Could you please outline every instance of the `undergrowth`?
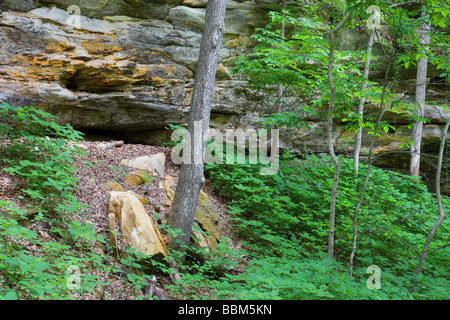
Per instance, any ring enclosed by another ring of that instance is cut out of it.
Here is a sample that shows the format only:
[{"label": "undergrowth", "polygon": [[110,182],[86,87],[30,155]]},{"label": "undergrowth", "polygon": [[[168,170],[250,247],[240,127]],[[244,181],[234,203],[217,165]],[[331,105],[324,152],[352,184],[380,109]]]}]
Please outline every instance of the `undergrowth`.
[{"label": "undergrowth", "polygon": [[[17,197],[25,205],[21,205],[8,201],[0,200],[0,283],[0,296],[9,299],[61,299],[73,297],[78,293],[92,292],[97,285],[98,279],[83,271],[99,263],[99,256],[89,249],[97,239],[90,225],[83,224],[73,218],[73,214],[83,215],[84,208],[73,195],[77,181],[73,175],[76,169],[73,165],[75,155],[84,152],[73,143],[82,139],[82,135],[69,126],[59,126],[51,115],[31,107],[19,108],[3,103],[0,107],[0,136],[2,140],[0,146],[2,152],[1,169],[10,175],[18,178],[16,185]],[[30,227],[33,222],[48,230],[48,234],[57,241],[44,241],[37,231]],[[75,285],[79,282],[83,283],[83,287]]]},{"label": "undergrowth", "polygon": [[[93,225],[87,222],[88,207],[82,205],[74,196],[78,180],[73,176],[77,169],[74,164],[76,160],[84,161],[89,165],[84,157],[87,153],[77,146],[83,135],[69,125],[63,126],[56,123],[52,115],[32,107],[19,108],[3,103],[0,106],[0,132],[1,170],[14,177],[17,203],[0,199],[0,299],[99,299],[110,297],[113,290],[111,281],[113,274],[122,277],[122,297],[131,296],[145,285],[144,276],[126,274],[115,265],[109,263],[109,255],[103,255],[94,249],[100,244],[107,248],[107,254],[111,251],[110,245],[103,235],[94,233]],[[119,262],[122,265],[140,268],[140,264],[133,264],[137,258],[125,251]]]},{"label": "undergrowth", "polygon": [[[332,261],[325,258],[328,236],[329,201],[333,177],[333,165],[328,156],[305,155],[302,160],[284,155],[277,175],[259,175],[260,165],[208,165],[206,171],[213,182],[216,192],[230,201],[229,208],[234,228],[240,237],[246,241],[251,260],[243,275],[229,276],[218,287],[219,297],[270,299],[449,299],[449,279],[446,267],[449,249],[445,246],[448,240],[448,218],[443,224],[436,235],[429,255],[423,272],[414,278],[413,273],[427,235],[437,218],[437,208],[434,195],[428,192],[424,184],[412,177],[377,168],[372,168],[369,185],[360,212],[358,242],[355,262],[356,270],[352,278],[348,274],[348,259],[352,247],[353,227],[353,214],[367,171],[367,165],[361,165],[360,174],[355,178],[351,159],[341,159],[341,171],[336,211],[335,257]],[[367,282],[371,276],[367,272],[369,266],[377,266],[380,271],[380,289],[369,289]],[[450,207],[450,199],[444,196],[444,211]],[[418,284],[411,291],[413,279]]]}]

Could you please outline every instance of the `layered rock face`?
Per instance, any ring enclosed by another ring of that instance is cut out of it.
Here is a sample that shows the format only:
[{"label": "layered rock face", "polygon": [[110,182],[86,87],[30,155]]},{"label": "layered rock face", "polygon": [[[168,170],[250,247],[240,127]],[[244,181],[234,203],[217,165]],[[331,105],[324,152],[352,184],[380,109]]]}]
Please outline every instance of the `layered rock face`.
[{"label": "layered rock face", "polygon": [[[179,6],[183,1],[87,1],[2,1],[1,8],[28,12],[2,11],[0,18],[0,82],[0,100],[19,106],[32,105],[56,115],[60,122],[69,124],[78,129],[125,133],[128,142],[158,143],[160,139],[156,130],[165,128],[169,124],[181,124],[187,121],[195,70],[202,34],[206,1],[185,1],[188,6]],[[212,114],[213,125],[234,127],[248,122],[246,115],[251,115],[257,106],[246,99],[249,93],[243,81],[232,79],[230,70],[233,58],[247,50],[253,29],[264,24],[264,3],[230,1],[221,59],[217,75],[217,87]],[[79,5],[79,12],[66,10],[72,4]],[[68,13],[82,13],[78,17]]]},{"label": "layered rock face", "polygon": [[[114,133],[127,142],[155,144],[170,140],[169,133],[165,128],[169,124],[185,124],[187,120],[204,21],[206,0],[1,0],[0,5],[0,72],[0,100],[19,106],[31,105],[54,114],[60,123],[68,123],[78,130]],[[263,27],[269,21],[266,14],[278,0],[228,0],[224,36],[211,116],[211,126],[215,128],[251,128],[260,114],[265,112],[264,97],[249,89],[246,81],[230,73],[235,58],[249,51],[253,43],[251,37],[256,27]],[[281,134],[281,146],[292,151],[326,153],[325,120],[318,117],[309,117],[308,121],[312,129],[284,130]],[[404,159],[393,157],[389,152],[398,151],[398,147],[410,135],[408,112],[395,113],[388,110],[384,119],[398,128],[396,133],[383,133],[376,141],[375,156],[388,152],[388,156],[375,158],[379,165],[390,167],[399,166]],[[437,106],[428,104],[424,114],[432,120],[424,126],[424,152],[436,152],[444,120],[450,113]],[[364,49],[367,37],[365,33],[343,32],[338,43],[356,49]],[[346,152],[346,143],[355,136],[353,132],[344,130],[337,120],[335,131],[335,140],[340,152]],[[427,99],[440,103],[449,97],[430,89]],[[377,113],[377,105],[367,108],[368,115]],[[363,151],[369,144],[368,138],[363,144]],[[382,66],[375,66],[374,70],[383,70]]]}]

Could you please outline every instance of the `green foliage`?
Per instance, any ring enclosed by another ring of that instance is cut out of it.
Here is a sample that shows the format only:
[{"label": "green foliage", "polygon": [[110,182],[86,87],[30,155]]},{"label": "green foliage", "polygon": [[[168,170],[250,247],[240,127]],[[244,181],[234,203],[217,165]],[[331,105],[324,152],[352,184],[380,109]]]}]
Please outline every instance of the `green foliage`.
[{"label": "green foliage", "polygon": [[[3,103],[0,107],[0,136],[8,138],[0,146],[3,155],[2,170],[21,179],[17,187],[20,192],[18,197],[28,205],[21,208],[15,203],[0,200],[0,276],[3,283],[0,295],[7,299],[13,298],[22,299],[60,299],[73,298],[74,293],[84,294],[93,291],[98,282],[85,272],[85,268],[100,263],[101,258],[92,251],[92,244],[97,240],[91,225],[83,224],[72,218],[75,212],[81,219],[83,215],[83,207],[73,195],[77,181],[74,177],[75,168],[74,164],[76,155],[82,155],[83,151],[74,144],[81,139],[81,134],[69,126],[59,126],[51,115],[31,107],[19,108]],[[42,237],[32,229],[22,226],[26,221],[40,223],[48,228],[48,233],[60,241],[43,241]],[[78,273],[72,276],[65,273],[76,265]],[[83,285],[71,287],[69,282],[74,278]]]},{"label": "green foliage", "polygon": [[[375,265],[381,267],[388,280],[381,294],[368,294],[368,290],[355,290],[352,286],[363,276],[360,270],[351,281],[341,279],[350,252],[353,234],[352,217],[364,180],[367,166],[361,166],[360,175],[355,177],[350,160],[341,159],[341,170],[336,211],[336,263],[328,274],[341,281],[347,289],[339,293],[323,287],[319,279],[304,274],[296,281],[293,265],[300,267],[298,260],[302,260],[304,270],[314,270],[317,266],[314,259],[327,249],[329,202],[333,177],[333,167],[328,157],[305,156],[303,160],[290,159],[282,162],[278,174],[271,176],[258,176],[259,168],[253,165],[208,166],[207,171],[214,182],[217,192],[231,201],[230,211],[238,234],[247,240],[254,258],[250,268],[256,275],[249,280],[234,276],[229,287],[237,290],[236,296],[254,296],[261,298],[313,298],[301,289],[291,295],[295,288],[304,286],[301,281],[308,279],[318,297],[349,298],[344,292],[354,292],[358,298],[445,298],[448,293],[448,278],[444,272],[446,248],[436,251],[427,258],[427,269],[418,281],[435,282],[434,288],[424,285],[421,292],[408,293],[407,287],[427,234],[435,222],[436,207],[433,195],[427,192],[426,187],[410,177],[377,169],[372,170],[369,185],[360,211],[357,256],[356,266],[362,271],[364,266]],[[336,24],[343,10],[366,19],[366,8],[372,4],[379,5],[384,15],[384,23],[388,27],[393,45],[383,48],[386,58],[390,55],[396,59],[395,69],[398,73],[413,64],[423,55],[447,76],[448,45],[439,32],[434,32],[430,48],[424,51],[417,37],[417,30],[428,17],[420,17],[421,8],[407,11],[401,6],[390,6],[372,1],[336,3],[324,1],[319,4],[312,3],[303,7],[302,17],[295,17],[290,10],[270,13],[271,22],[253,36],[259,42],[251,54],[238,58],[234,72],[248,76],[252,88],[266,92],[274,101],[276,85],[283,85],[289,97],[298,95],[311,103],[300,110],[319,114],[329,102],[330,92],[327,81],[329,41],[326,35],[329,27]],[[369,134],[374,134],[374,119],[363,120],[355,111],[356,102],[363,97],[372,103],[381,104],[393,112],[405,112],[408,107],[396,100],[386,87],[386,101],[381,101],[381,89],[369,81],[367,90],[362,91],[362,62],[366,61],[367,53],[336,51],[332,77],[336,88],[336,105],[334,117],[340,117],[347,128],[369,127]],[[297,105],[293,109],[265,118],[267,126],[308,127],[301,116],[295,116],[299,109]],[[448,26],[448,9],[439,10],[434,1],[425,1],[425,9],[430,15],[432,24],[442,27]],[[434,241],[435,249],[445,245],[445,226]],[[382,121],[378,127],[386,133],[396,130],[394,126]],[[282,274],[286,274],[289,290],[280,290],[274,283],[285,285]],[[280,27],[283,22],[288,30],[285,37],[281,36]],[[427,120],[411,116],[411,122]],[[283,264],[274,264],[271,260],[283,259]],[[409,146],[410,141],[405,141],[401,147]]]},{"label": "green foliage", "polygon": [[[367,277],[358,279],[348,276],[345,264],[332,260],[327,260],[325,256],[312,256],[305,259],[300,256],[278,257],[261,257],[251,261],[251,265],[246,268],[246,275],[234,276],[230,275],[219,284],[218,294],[221,298],[238,299],[299,300],[328,300],[332,299],[343,300],[413,299],[412,295],[397,285],[403,280],[387,272],[381,273],[382,290],[372,290],[367,287]],[[360,269],[358,273],[363,274],[366,270]]]},{"label": "green foliage", "polygon": [[[358,176],[354,175],[351,160],[341,159],[341,171],[336,212],[336,261],[324,259],[328,236],[329,202],[333,177],[333,167],[328,157],[305,156],[302,160],[287,158],[283,160],[276,175],[261,177],[259,165],[207,165],[206,170],[218,194],[230,200],[229,212],[237,235],[246,241],[247,254],[250,258],[244,274],[226,273],[218,279],[206,282],[218,298],[241,299],[447,299],[449,280],[445,271],[447,247],[430,253],[422,274],[414,279],[412,275],[426,236],[435,221],[436,207],[433,195],[427,192],[426,187],[413,178],[373,167],[360,213],[358,241],[354,277],[348,277],[347,263],[353,236],[353,212],[363,186],[367,166],[362,165]],[[274,104],[282,104],[286,111],[263,119],[266,126],[308,127],[303,118],[304,113],[320,113],[328,103],[330,94],[327,79],[329,41],[326,36],[329,26],[338,22],[344,9],[367,19],[366,7],[377,2],[337,2],[324,1],[319,4],[303,5],[303,17],[295,18],[292,10],[270,13],[270,23],[264,28],[258,29],[253,38],[258,42],[252,53],[238,58],[233,72],[248,76],[251,88],[267,93],[266,100]],[[374,134],[374,121],[363,121],[355,111],[355,107],[360,98],[389,107],[391,112],[402,111],[407,107],[392,99],[390,92],[386,89],[386,101],[381,101],[381,90],[376,83],[370,83],[365,91],[361,90],[363,79],[360,69],[367,58],[366,52],[336,51],[333,73],[336,90],[336,116],[341,118],[347,128],[369,127],[369,134]],[[420,56],[416,34],[418,27],[424,18],[416,18],[417,12],[393,9],[380,3],[395,44],[392,49],[398,50],[396,70],[410,67]],[[381,268],[381,290],[370,290],[366,283],[366,267],[375,265]],[[431,62],[446,73],[448,60],[436,57],[434,48],[425,52]],[[446,220],[434,239],[432,251],[446,245]],[[296,96],[312,102],[308,105],[288,104],[289,99]],[[276,85],[283,85],[285,92],[281,100],[275,97]],[[386,133],[396,129],[388,123],[380,122],[380,128]],[[281,36],[280,24],[286,25],[286,36]],[[412,293],[408,289],[413,280],[418,285]],[[205,276],[197,274],[192,283],[198,283]],[[432,16],[437,25],[442,24],[444,20]],[[449,206],[449,198],[444,198],[445,206]],[[411,118],[412,122],[425,119]]]},{"label": "green foliage", "polygon": [[[282,106],[283,112],[279,114],[272,114],[264,119],[265,126],[309,127],[305,119],[305,113],[325,117],[330,97],[330,91],[327,74],[329,60],[330,42],[328,36],[329,28],[336,10],[342,13],[342,5],[325,1],[324,3],[305,6],[301,16],[295,16],[293,11],[287,10],[282,13],[272,11],[269,14],[271,21],[265,28],[259,28],[252,37],[257,40],[257,44],[251,53],[238,57],[233,72],[245,75],[249,80],[250,87],[267,94],[265,100]],[[335,50],[333,73],[332,74],[336,92],[335,97],[335,112],[334,117],[342,118],[347,128],[353,128],[373,126],[374,121],[361,118],[356,111],[359,100],[363,97],[368,101],[380,103],[382,90],[377,87],[377,82],[367,81],[367,88],[362,91],[362,85],[365,81],[361,71],[368,56],[367,52],[358,50]],[[278,85],[282,85],[284,89],[283,95],[279,100],[275,92]],[[282,23],[286,26],[287,32],[285,36],[281,36],[280,27]],[[349,6],[349,11],[355,11],[355,4],[350,1]],[[305,105],[299,104],[298,99],[311,102]],[[390,102],[387,98],[383,103],[385,107]],[[317,12],[321,12],[321,19],[317,19]],[[390,129],[386,124],[382,129]],[[372,55],[372,61],[377,59]],[[390,95],[387,90],[386,98]]]},{"label": "green foliage", "polygon": [[450,196],[450,139],[448,139],[444,148],[443,162],[442,166],[441,181],[441,186],[445,186],[447,194],[448,195]]},{"label": "green foliage", "polygon": [[[278,175],[260,176],[257,165],[207,165],[207,172],[219,194],[229,199],[233,224],[240,237],[247,241],[247,247],[253,258],[247,271],[251,272],[248,279],[243,276],[228,277],[229,289],[223,289],[222,294],[231,288],[241,298],[255,295],[259,298],[304,299],[398,299],[423,298],[444,299],[448,294],[449,279],[445,271],[447,248],[437,250],[428,257],[420,282],[435,282],[436,288],[425,286],[411,295],[407,290],[424,241],[436,218],[436,205],[432,194],[428,193],[425,186],[412,177],[372,167],[370,180],[360,212],[358,242],[355,264],[357,268],[354,279],[345,277],[348,258],[350,253],[353,234],[352,217],[365,177],[366,166],[362,165],[358,177],[354,175],[351,160],[341,159],[341,172],[336,211],[336,236],[335,249],[337,262],[329,262],[329,273],[323,269],[327,264],[322,255],[327,250],[329,202],[333,176],[333,167],[330,158],[308,155],[301,160],[288,158],[281,161]],[[367,289],[365,283],[365,267],[376,265],[381,268],[386,280],[382,280],[382,290],[375,292]],[[448,224],[447,220],[434,239],[432,250],[446,244]],[[450,205],[449,199],[444,197],[445,207]]]},{"label": "green foliage", "polygon": [[[308,97],[315,93],[315,90],[320,90],[324,80],[324,73],[319,71],[326,62],[327,54],[327,42],[323,36],[323,29],[320,23],[304,18],[295,19],[287,9],[284,16],[280,13],[273,11],[269,13],[271,21],[265,28],[259,28],[253,37],[259,42],[251,54],[238,57],[233,73],[240,73],[246,75],[249,79],[251,88],[271,93],[275,90],[275,85],[283,85],[287,93],[284,95],[300,95]],[[285,37],[281,36],[279,28],[280,23],[285,24],[287,29],[291,30]],[[269,100],[275,95],[268,95]]]}]

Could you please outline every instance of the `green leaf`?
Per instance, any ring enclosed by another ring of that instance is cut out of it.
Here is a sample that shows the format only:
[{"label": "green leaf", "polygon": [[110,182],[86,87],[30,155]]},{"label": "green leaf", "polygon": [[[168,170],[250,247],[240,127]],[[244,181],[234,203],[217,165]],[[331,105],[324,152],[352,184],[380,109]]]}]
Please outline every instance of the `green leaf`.
[{"label": "green leaf", "polygon": [[6,293],[3,297],[4,300],[17,300],[18,298],[17,293],[14,291],[10,291]]}]

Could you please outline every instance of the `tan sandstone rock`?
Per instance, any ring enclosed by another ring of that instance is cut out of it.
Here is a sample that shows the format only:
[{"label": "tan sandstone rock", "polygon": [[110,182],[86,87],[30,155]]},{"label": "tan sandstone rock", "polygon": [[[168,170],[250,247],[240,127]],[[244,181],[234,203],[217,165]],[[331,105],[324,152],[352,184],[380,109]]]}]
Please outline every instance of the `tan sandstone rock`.
[{"label": "tan sandstone rock", "polygon": [[[220,221],[220,217],[217,209],[211,201],[206,193],[200,190],[199,200],[197,206],[193,233],[196,238],[200,240],[200,246],[207,247],[213,251],[218,242],[221,236],[221,230],[219,225]],[[166,195],[169,201],[172,203],[175,191],[170,188],[166,186]],[[202,236],[198,229],[196,231],[196,223],[202,230],[207,232],[206,236]]]},{"label": "tan sandstone rock", "polygon": [[111,191],[109,203],[108,212],[114,214],[114,217],[118,224],[124,237],[124,243],[126,247],[133,247],[138,251],[150,256],[154,259],[159,260],[167,256],[167,249],[162,236],[152,221],[142,203],[132,194],[128,192],[123,192]]},{"label": "tan sandstone rock", "polygon": [[125,191],[125,189],[117,182],[111,181],[109,181],[103,184],[103,186],[108,190],[121,191]]},{"label": "tan sandstone rock", "polygon": [[121,164],[138,169],[145,170],[149,170],[153,176],[158,176],[164,179],[164,173],[165,157],[164,153],[160,153],[150,156],[143,156],[128,160],[121,160]]},{"label": "tan sandstone rock", "polygon": [[152,182],[152,172],[148,170],[136,170],[125,176],[125,177],[124,181],[126,185],[131,186],[137,186],[143,184],[147,184]]}]

